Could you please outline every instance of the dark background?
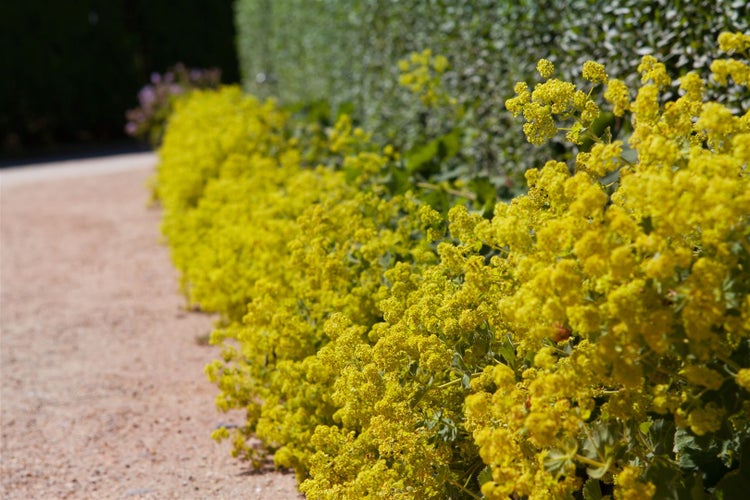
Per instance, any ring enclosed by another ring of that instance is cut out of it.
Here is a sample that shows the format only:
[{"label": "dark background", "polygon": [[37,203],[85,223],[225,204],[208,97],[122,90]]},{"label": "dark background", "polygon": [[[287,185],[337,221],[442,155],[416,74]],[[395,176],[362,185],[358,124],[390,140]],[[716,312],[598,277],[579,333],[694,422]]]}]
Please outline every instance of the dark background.
[{"label": "dark background", "polygon": [[124,135],[125,111],[137,105],[137,91],[147,83],[152,72],[161,72],[181,61],[189,67],[219,67],[224,84],[238,82],[238,75],[232,7],[232,0],[55,0],[48,2],[29,0],[4,0],[0,9],[0,160],[14,160],[45,155],[80,154],[97,149],[118,149],[138,146]]}]

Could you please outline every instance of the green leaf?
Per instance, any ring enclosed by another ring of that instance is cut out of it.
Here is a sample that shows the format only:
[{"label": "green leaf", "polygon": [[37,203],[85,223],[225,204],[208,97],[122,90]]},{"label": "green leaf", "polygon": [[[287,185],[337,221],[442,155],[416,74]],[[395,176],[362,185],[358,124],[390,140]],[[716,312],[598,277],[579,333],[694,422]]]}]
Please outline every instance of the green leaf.
[{"label": "green leaf", "polygon": [[556,476],[562,476],[569,468],[574,467],[573,457],[570,455],[564,452],[556,450],[551,450],[545,458],[544,463],[545,469],[552,474]]},{"label": "green leaf", "polygon": [[412,173],[419,172],[426,175],[434,174],[443,161],[456,155],[461,149],[461,141],[462,129],[458,128],[454,128],[451,132],[438,137],[430,141],[425,144],[416,146],[406,153],[405,158],[405,163],[408,171]]},{"label": "green leaf", "polygon": [[750,440],[743,442],[739,468],[731,471],[724,475],[717,485],[714,491],[715,498],[727,500],[746,497],[750,491]]},{"label": "green leaf", "polygon": [[[655,498],[667,500],[679,500],[683,498],[691,498],[686,484],[693,479],[691,474],[681,470],[676,464],[665,456],[661,455],[657,455],[648,465],[645,472],[645,478],[656,486]],[[701,482],[699,477],[697,482]]]},{"label": "green leaf", "polygon": [[601,479],[608,472],[614,461],[612,456],[608,456],[605,463],[602,466],[594,468],[590,467],[586,469],[586,471],[590,478],[597,479]]},{"label": "green leaf", "polygon": [[583,494],[584,500],[602,500],[602,495],[601,488],[599,480],[593,478],[586,481],[583,488]]},{"label": "green leaf", "polygon": [[516,354],[515,349],[509,335],[506,335],[503,340],[498,349],[499,353],[509,367],[516,371]]},{"label": "green leaf", "polygon": [[421,170],[423,166],[424,166],[435,158],[438,153],[438,140],[434,140],[422,146],[418,146],[409,151],[405,156],[405,163],[409,172],[415,172]]},{"label": "green leaf", "polygon": [[494,207],[496,196],[496,188],[488,178],[484,177],[482,178],[475,178],[470,181],[469,188],[476,196],[477,204],[481,206],[485,215],[490,215]]},{"label": "green leaf", "polygon": [[673,422],[662,419],[658,419],[650,422],[650,426],[645,434],[647,440],[651,447],[653,455],[665,455],[671,453],[674,447],[675,426]]},{"label": "green leaf", "polygon": [[544,460],[544,465],[547,471],[559,477],[565,474],[570,469],[575,468],[574,458],[578,450],[578,446],[576,440],[571,440],[567,442],[566,441],[564,449],[551,449],[548,453]]},{"label": "green leaf", "polygon": [[640,224],[644,231],[647,235],[651,233],[654,229],[653,222],[650,216],[647,216],[642,219]]},{"label": "green leaf", "polygon": [[727,443],[705,436],[700,437],[695,436],[685,429],[679,429],[675,432],[674,447],[678,464],[682,469],[699,472],[707,487],[717,483],[719,479],[725,475],[728,470],[720,458]]},{"label": "green leaf", "polygon": [[490,467],[486,466],[479,474],[477,478],[477,481],[480,487],[484,484],[493,480],[492,475],[492,471]]}]

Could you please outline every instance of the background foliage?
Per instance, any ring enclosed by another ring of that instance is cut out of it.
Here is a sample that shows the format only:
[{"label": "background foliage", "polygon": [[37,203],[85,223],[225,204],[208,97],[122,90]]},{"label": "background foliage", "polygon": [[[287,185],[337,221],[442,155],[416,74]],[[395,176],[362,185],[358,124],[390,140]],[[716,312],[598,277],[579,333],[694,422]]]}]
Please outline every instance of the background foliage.
[{"label": "background foliage", "polygon": [[[559,140],[541,149],[532,148],[516,135],[508,132],[512,121],[502,105],[516,81],[530,81],[537,60],[544,57],[557,64],[564,79],[577,82],[583,59],[605,62],[612,77],[623,76],[631,86],[640,56],[653,52],[676,77],[689,69],[707,68],[707,55],[715,46],[719,31],[745,31],[750,28],[750,10],[744,1],[618,0],[516,1],[466,0],[345,0],[323,0],[312,2],[300,0],[238,0],[235,7],[239,56],[244,88],[257,95],[273,95],[285,102],[328,100],[335,109],[355,110],[354,118],[379,138],[406,151],[452,133],[460,139],[458,152],[441,166],[445,178],[487,178],[506,196],[525,183],[520,173],[530,166],[541,166],[549,156],[570,157],[571,148]],[[450,69],[442,76],[445,92],[456,100],[455,107],[428,107],[413,99],[409,90],[398,85],[398,61],[425,48],[448,59]],[[747,88],[742,99],[732,102],[748,102]]]},{"label": "background foliage", "polygon": [[61,143],[103,141],[124,138],[125,110],[136,105],[135,94],[149,81],[150,72],[161,72],[180,61],[191,67],[220,67],[225,82],[237,82],[238,76],[231,6],[230,0],[207,3],[193,0],[180,2],[178,12],[172,2],[133,0],[74,0],[62,2],[34,2],[4,0],[0,22],[0,44],[3,48],[0,85],[0,152],[4,155],[17,155],[35,148],[49,148]]}]

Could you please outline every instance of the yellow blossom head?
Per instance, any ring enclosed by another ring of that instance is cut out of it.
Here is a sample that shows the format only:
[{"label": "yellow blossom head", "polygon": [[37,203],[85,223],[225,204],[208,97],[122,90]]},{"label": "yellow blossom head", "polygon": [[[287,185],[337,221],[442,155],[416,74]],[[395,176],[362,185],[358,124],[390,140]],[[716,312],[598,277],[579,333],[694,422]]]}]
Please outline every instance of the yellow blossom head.
[{"label": "yellow blossom head", "polygon": [[606,83],[608,79],[608,75],[606,74],[605,69],[603,65],[592,61],[586,61],[583,66],[582,70],[582,74],[583,78],[595,84],[602,83]]},{"label": "yellow blossom head", "polygon": [[540,59],[537,64],[536,68],[541,77],[547,79],[551,77],[554,73],[554,64],[550,61],[546,59]]}]

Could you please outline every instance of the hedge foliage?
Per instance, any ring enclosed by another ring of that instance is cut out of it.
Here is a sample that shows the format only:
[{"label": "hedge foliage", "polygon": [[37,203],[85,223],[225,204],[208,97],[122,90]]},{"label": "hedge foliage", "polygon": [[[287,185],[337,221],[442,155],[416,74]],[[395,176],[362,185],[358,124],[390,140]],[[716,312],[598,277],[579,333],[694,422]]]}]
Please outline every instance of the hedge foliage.
[{"label": "hedge foliage", "polygon": [[[164,227],[189,300],[223,317],[211,340],[222,347],[222,357],[207,367],[208,376],[219,387],[218,408],[245,410],[247,421],[237,429],[217,429],[215,438],[233,440],[235,454],[259,464],[270,450],[278,466],[293,468],[308,498],[604,498],[737,498],[746,491],[750,464],[750,112],[706,98],[707,80],[692,72],[673,83],[663,63],[646,55],[638,66],[638,86],[611,77],[600,63],[586,62],[576,83],[555,77],[555,64],[543,59],[536,67],[542,81],[532,87],[520,81],[506,105],[510,114],[524,117],[524,134],[533,144],[564,136],[575,146],[593,143],[568,163],[554,160],[526,172],[529,193],[489,206],[454,182],[436,203],[434,181],[412,182],[407,159],[373,139],[344,114],[328,129],[233,89],[196,92],[181,104],[169,125],[161,153],[157,192],[165,208]],[[716,84],[750,85],[750,35],[725,33],[718,39],[722,50],[739,58],[715,59],[710,66]],[[401,63],[408,85],[417,83],[420,96],[450,107],[429,84],[444,66],[441,57],[422,51]],[[604,111],[633,126],[627,143],[591,129]]]},{"label": "hedge foliage", "polygon": [[[750,11],[745,1],[622,0],[515,0],[329,0],[312,2],[303,0],[238,0],[235,9],[239,56],[244,88],[255,95],[274,96],[287,103],[327,100],[335,108],[355,111],[353,118],[368,130],[374,131],[378,140],[390,142],[403,152],[449,134],[460,138],[460,152],[442,165],[444,177],[487,177],[497,188],[510,187],[508,194],[517,193],[525,183],[522,172],[531,166],[542,166],[548,157],[571,160],[573,152],[562,140],[541,148],[533,148],[513,131],[513,121],[503,105],[515,81],[532,81],[537,60],[547,57],[562,69],[561,77],[572,81],[584,60],[606,62],[611,75],[636,85],[635,70],[642,56],[650,53],[666,64],[671,75],[679,76],[690,70],[708,70],[709,54],[715,53],[717,35],[722,31],[750,31]],[[446,57],[451,67],[442,77],[446,92],[456,99],[456,108],[428,107],[412,98],[409,91],[398,84],[398,61],[426,48]],[[744,107],[750,103],[750,94],[744,90]],[[725,88],[711,98],[728,94]],[[741,102],[736,94],[730,101]]]}]

